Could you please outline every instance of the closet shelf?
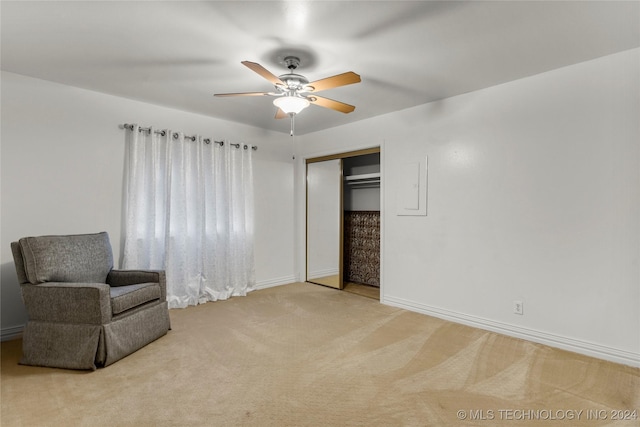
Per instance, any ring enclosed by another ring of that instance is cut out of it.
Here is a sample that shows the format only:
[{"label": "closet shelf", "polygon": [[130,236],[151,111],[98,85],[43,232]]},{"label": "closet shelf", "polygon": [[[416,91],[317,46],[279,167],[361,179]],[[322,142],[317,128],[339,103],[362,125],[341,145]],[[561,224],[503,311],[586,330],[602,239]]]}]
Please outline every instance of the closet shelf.
[{"label": "closet shelf", "polygon": [[380,186],[380,173],[370,173],[368,174],[351,175],[345,177],[345,181],[348,185],[357,186]]}]

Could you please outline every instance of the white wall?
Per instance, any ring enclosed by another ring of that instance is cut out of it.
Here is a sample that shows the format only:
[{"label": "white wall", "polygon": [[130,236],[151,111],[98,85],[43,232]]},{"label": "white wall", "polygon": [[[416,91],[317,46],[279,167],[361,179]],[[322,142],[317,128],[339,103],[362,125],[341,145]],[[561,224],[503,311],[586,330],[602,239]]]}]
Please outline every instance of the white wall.
[{"label": "white wall", "polygon": [[[382,302],[623,363],[640,366],[640,96],[640,49],[635,49],[468,94],[301,137],[297,159],[382,144],[383,197],[382,224]],[[405,162],[428,155],[428,213],[427,217],[395,216],[396,176]],[[299,205],[304,196],[300,182],[304,179],[299,162],[296,166],[297,215],[305,214]],[[298,264],[303,265],[303,235],[298,227]],[[512,314],[513,300],[524,301],[524,315]]]},{"label": "white wall", "polygon": [[121,224],[124,147],[124,134],[119,125],[125,123],[136,123],[200,134],[214,138],[259,145],[254,155],[256,229],[256,277],[258,286],[269,286],[294,281],[293,244],[293,170],[289,136],[189,113],[44,81],[2,71],[1,80],[1,188],[2,192],[0,249],[1,263],[1,325],[3,338],[19,332],[26,320],[26,315],[21,301],[9,243],[23,236],[104,231],[109,232],[117,264],[121,248]]}]

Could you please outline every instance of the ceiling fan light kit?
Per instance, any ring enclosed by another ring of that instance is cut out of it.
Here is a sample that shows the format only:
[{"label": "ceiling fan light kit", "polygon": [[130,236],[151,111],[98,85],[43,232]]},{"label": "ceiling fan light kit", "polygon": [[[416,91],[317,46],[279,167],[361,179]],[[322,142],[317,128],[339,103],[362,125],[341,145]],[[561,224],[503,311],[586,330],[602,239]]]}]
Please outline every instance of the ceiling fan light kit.
[{"label": "ceiling fan light kit", "polygon": [[246,61],[241,61],[244,65],[273,84],[276,90],[275,92],[255,92],[214,94],[214,96],[228,97],[233,96],[273,96],[277,98],[272,103],[279,108],[274,118],[279,119],[289,116],[293,117],[311,104],[345,113],[349,113],[355,110],[355,106],[323,97],[308,95],[310,93],[361,82],[360,76],[353,72],[348,72],[311,82],[305,77],[294,72],[300,64],[300,59],[295,56],[286,56],[284,61],[290,72],[278,77],[257,63]]},{"label": "ceiling fan light kit", "polygon": [[305,98],[298,96],[284,96],[276,99],[272,103],[286,114],[297,114],[310,105],[310,102]]}]

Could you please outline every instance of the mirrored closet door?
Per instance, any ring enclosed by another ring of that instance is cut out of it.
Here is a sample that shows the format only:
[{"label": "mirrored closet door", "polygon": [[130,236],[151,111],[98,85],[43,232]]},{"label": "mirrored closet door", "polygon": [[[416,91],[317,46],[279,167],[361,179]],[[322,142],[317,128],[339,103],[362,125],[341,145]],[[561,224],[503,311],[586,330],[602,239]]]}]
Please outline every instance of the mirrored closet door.
[{"label": "mirrored closet door", "polygon": [[335,159],[311,163],[307,163],[307,281],[341,289],[343,285],[341,270],[341,259],[342,187],[342,159]]}]

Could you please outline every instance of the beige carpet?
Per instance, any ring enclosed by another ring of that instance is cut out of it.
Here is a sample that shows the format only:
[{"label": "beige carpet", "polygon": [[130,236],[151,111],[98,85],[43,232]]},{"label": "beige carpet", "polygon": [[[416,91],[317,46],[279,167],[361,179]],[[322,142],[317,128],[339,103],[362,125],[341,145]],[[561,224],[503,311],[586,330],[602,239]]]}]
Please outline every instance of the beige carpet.
[{"label": "beige carpet", "polygon": [[368,285],[351,282],[345,282],[344,285],[343,291],[352,293],[374,299],[380,301],[380,288]]},{"label": "beige carpet", "polygon": [[380,304],[372,299],[312,284],[295,284],[258,291],[242,297],[171,312],[173,330],[168,335],[107,368],[89,372],[19,366],[20,340],[1,343],[1,426],[476,426],[542,426],[546,425],[637,426],[639,421],[612,421],[613,410],[640,410],[640,370],[470,328]]}]

